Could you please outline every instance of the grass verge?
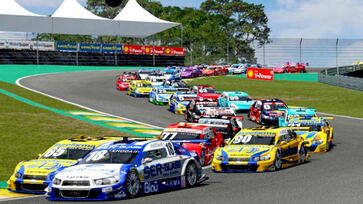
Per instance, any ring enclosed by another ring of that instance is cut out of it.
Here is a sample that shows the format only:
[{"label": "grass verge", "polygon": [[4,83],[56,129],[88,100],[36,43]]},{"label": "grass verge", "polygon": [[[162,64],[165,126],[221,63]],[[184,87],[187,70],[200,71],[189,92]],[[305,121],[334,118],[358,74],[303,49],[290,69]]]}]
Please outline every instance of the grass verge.
[{"label": "grass verge", "polygon": [[249,80],[241,78],[227,77],[211,77],[209,78],[204,78],[192,80],[188,82],[191,85],[206,84],[213,85],[217,90],[236,91],[244,91],[250,94],[254,98],[278,98],[285,101],[288,105],[295,106],[314,107],[320,112],[350,116],[363,118],[363,92],[337,87],[319,83],[305,82],[279,81],[267,81]]},{"label": "grass verge", "polygon": [[[63,139],[75,137],[82,135],[92,136],[109,135],[120,135],[120,132],[104,128],[74,119],[63,116],[38,108],[23,103],[5,95],[0,94],[0,139],[1,143],[0,154],[0,180],[6,180],[11,174],[18,162],[35,158],[39,153],[43,152],[50,146],[56,142]],[[79,108],[26,90],[14,85],[0,82],[0,88],[36,102],[52,107],[65,110],[71,110],[75,109],[79,110]]]}]

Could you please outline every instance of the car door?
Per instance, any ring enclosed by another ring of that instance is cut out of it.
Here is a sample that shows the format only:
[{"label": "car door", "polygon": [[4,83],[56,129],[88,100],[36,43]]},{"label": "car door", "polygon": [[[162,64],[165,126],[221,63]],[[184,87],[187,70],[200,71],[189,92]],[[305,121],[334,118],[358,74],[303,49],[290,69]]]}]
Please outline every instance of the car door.
[{"label": "car door", "polygon": [[300,141],[299,141],[295,132],[290,130],[288,130],[289,138],[290,136],[290,141],[288,142],[289,146],[288,144],[290,150],[289,150],[291,155],[290,156],[289,158],[294,160],[295,161],[299,159],[299,157],[298,153]]},{"label": "car door", "polygon": [[280,134],[279,139],[279,146],[281,150],[281,156],[282,160],[283,160],[287,161],[291,155],[290,149],[289,146],[290,138],[289,134]]}]

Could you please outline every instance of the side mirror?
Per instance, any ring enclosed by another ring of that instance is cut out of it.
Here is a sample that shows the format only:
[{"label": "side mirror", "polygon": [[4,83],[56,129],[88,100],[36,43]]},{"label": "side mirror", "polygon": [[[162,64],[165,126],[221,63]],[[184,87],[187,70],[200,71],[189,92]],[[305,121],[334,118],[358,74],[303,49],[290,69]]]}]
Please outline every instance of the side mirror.
[{"label": "side mirror", "polygon": [[145,158],[142,163],[145,164],[152,162],[154,160],[151,158]]}]

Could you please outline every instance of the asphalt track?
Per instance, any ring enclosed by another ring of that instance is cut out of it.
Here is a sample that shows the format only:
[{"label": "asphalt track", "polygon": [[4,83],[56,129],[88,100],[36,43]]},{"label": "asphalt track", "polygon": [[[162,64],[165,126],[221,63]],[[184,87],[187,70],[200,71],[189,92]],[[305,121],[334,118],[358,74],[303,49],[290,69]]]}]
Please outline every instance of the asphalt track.
[{"label": "asphalt track", "polygon": [[[106,203],[135,203],[139,204],[148,203],[200,203],[226,203],[231,204],[252,203],[282,203],[305,204],[316,203],[359,204],[363,203],[363,153],[362,149],[363,139],[361,131],[363,127],[363,120],[339,118],[332,122],[335,129],[335,147],[331,152],[324,154],[317,154],[313,155],[311,162],[276,172],[270,173],[246,173],[220,174],[212,173],[209,169],[205,171],[210,179],[198,187],[126,200]],[[173,122],[183,120],[182,116],[174,115],[166,111],[165,107],[161,107],[149,104],[146,99],[128,97],[123,93],[116,91],[114,87],[114,81],[117,71],[70,73],[30,77],[20,81],[22,85],[45,93],[104,112],[125,117],[163,127]],[[31,204],[36,203],[49,203],[44,197],[37,197],[28,199],[9,201],[11,203]],[[246,126],[250,126],[251,122],[246,122]]]}]

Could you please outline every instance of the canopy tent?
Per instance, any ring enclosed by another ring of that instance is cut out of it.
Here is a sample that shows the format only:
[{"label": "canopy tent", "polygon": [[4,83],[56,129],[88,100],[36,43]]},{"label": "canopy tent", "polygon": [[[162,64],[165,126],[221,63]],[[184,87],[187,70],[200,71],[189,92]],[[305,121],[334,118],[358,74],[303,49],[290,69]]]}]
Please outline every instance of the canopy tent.
[{"label": "canopy tent", "polygon": [[14,0],[0,0],[0,31],[26,32],[30,32],[49,33],[52,31],[51,23],[51,19],[48,17],[39,15],[31,12],[27,10],[20,5]]},{"label": "canopy tent", "polygon": [[151,14],[139,5],[136,0],[130,0],[122,11],[113,20],[97,16],[86,9],[76,0],[64,0],[60,7],[49,17],[38,15],[26,10],[14,0],[0,0],[0,31],[28,32],[66,34],[97,35],[115,35],[125,37],[146,37],[158,33],[176,26],[180,24],[159,19]]}]

